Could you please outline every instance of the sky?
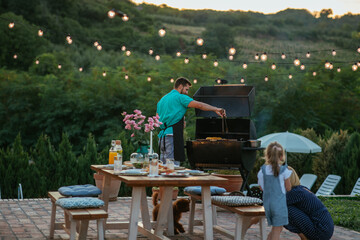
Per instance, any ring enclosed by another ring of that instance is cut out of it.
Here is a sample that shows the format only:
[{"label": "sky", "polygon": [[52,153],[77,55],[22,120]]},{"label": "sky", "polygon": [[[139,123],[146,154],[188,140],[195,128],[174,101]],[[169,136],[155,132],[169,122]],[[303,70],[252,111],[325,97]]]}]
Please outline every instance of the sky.
[{"label": "sky", "polygon": [[147,1],[139,0],[132,0],[133,2],[138,3],[146,2],[159,5],[163,3],[171,7],[182,9],[199,9],[230,10],[234,10],[253,11],[267,13],[275,13],[288,8],[307,9],[311,12],[320,11],[323,9],[327,9],[332,8],[334,15],[342,15],[350,12],[354,14],[360,14],[360,0],[145,0]]}]

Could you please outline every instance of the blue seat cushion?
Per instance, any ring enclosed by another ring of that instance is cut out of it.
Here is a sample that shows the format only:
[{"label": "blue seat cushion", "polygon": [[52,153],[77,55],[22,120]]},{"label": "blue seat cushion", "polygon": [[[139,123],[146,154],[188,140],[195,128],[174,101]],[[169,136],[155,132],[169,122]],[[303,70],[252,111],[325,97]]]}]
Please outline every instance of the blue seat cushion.
[{"label": "blue seat cushion", "polygon": [[[190,194],[199,195],[201,195],[201,186],[192,186],[190,187],[186,187],[184,188],[184,192],[186,192]],[[220,195],[226,192],[226,189],[224,188],[219,187],[215,186],[210,186],[210,191],[211,195]]]},{"label": "blue seat cushion", "polygon": [[97,198],[87,197],[73,197],[69,198],[64,198],[58,199],[55,204],[65,209],[70,209],[89,208],[96,208],[104,206],[104,202],[101,200]]},{"label": "blue seat cushion", "polygon": [[257,205],[261,205],[263,202],[261,199],[252,197],[242,196],[212,196],[211,199],[212,203],[216,203],[216,204],[228,206],[232,207],[243,206]]},{"label": "blue seat cushion", "polygon": [[62,196],[81,197],[92,197],[100,195],[102,192],[100,189],[95,186],[90,184],[85,184],[87,185],[76,185],[60,187],[58,190],[60,194],[64,195]]}]

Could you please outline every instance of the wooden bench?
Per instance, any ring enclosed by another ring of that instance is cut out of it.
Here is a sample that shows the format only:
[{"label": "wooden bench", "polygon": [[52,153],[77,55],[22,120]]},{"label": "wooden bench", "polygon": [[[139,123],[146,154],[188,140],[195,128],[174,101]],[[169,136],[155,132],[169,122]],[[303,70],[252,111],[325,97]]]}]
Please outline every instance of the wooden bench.
[{"label": "wooden bench", "polygon": [[[244,239],[247,230],[250,226],[251,219],[255,217],[259,219],[260,233],[261,239],[266,240],[265,219],[266,219],[265,214],[265,210],[263,206],[249,206],[231,207],[223,205],[217,204],[212,203],[213,209],[213,219],[214,231],[215,231],[224,235],[227,237],[232,238],[237,240]],[[216,214],[216,207],[220,207],[236,214],[237,217],[235,229],[235,234],[234,234],[223,228],[217,225]],[[193,233],[193,227],[195,226],[202,225],[202,220],[194,220],[195,210],[195,205],[196,201],[201,201],[201,195],[197,195],[186,193],[191,198],[189,219],[189,233]]]},{"label": "wooden bench", "polygon": [[104,220],[108,217],[108,213],[104,210],[100,208],[73,209],[64,209],[64,214],[65,222],[57,223],[55,222],[56,214],[56,201],[61,198],[67,197],[62,195],[59,192],[55,191],[53,192],[48,192],[48,196],[50,197],[52,205],[51,215],[50,230],[50,239],[54,238],[54,231],[62,229],[66,231],[70,236],[71,240],[76,238],[77,233],[76,229],[78,224],[78,235],[79,239],[86,239],[87,234],[88,224],[90,220],[97,220],[97,224],[98,232],[97,230],[98,239],[104,239]]}]

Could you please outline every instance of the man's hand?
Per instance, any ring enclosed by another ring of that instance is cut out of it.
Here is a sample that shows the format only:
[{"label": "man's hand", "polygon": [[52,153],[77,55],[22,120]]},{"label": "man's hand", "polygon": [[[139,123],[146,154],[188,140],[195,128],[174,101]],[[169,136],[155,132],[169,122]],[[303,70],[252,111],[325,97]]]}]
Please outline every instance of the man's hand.
[{"label": "man's hand", "polygon": [[226,113],[225,109],[221,108],[217,108],[215,111],[216,114],[223,118],[225,117],[226,119]]}]

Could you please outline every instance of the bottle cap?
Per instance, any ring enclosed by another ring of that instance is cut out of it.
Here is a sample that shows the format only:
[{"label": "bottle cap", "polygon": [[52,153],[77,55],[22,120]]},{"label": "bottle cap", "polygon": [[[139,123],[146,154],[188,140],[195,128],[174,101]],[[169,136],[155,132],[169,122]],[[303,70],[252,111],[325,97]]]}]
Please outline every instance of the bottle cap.
[{"label": "bottle cap", "polygon": [[121,145],[121,140],[116,140],[116,145]]}]

